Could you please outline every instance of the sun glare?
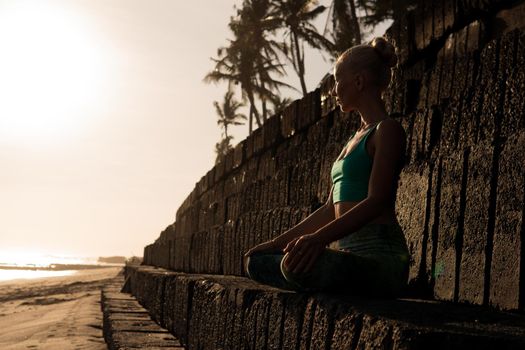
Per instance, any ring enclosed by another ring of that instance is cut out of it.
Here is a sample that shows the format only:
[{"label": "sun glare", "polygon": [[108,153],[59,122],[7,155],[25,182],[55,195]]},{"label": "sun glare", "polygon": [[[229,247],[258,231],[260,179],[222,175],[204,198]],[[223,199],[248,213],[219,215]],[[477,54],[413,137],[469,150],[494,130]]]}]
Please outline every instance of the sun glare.
[{"label": "sun glare", "polygon": [[80,130],[93,118],[92,107],[96,103],[103,81],[104,75],[100,52],[86,24],[79,15],[65,9],[38,1],[22,1],[21,0],[0,3],[0,102],[0,141],[11,141],[38,144],[60,140]]}]

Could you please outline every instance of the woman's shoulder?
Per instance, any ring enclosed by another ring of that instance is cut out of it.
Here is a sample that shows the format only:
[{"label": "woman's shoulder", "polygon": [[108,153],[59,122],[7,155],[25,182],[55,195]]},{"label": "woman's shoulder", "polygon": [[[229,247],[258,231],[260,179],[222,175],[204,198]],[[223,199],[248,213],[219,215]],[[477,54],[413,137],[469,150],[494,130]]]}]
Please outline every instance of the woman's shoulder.
[{"label": "woman's shoulder", "polygon": [[381,136],[381,138],[385,137],[392,138],[405,138],[406,136],[405,130],[399,121],[390,117],[389,117],[379,123],[376,128],[376,133]]}]

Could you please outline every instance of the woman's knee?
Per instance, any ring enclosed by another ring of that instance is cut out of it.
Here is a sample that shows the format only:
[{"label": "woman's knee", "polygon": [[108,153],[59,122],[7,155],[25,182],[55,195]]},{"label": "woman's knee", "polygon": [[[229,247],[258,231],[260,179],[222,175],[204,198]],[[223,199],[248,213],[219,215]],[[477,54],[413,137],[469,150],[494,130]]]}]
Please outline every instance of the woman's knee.
[{"label": "woman's knee", "polygon": [[264,260],[259,257],[262,255],[251,255],[246,258],[245,263],[245,271],[250,278],[252,279],[256,276],[257,276],[260,269],[260,266],[262,266],[262,260]]},{"label": "woman's knee", "polygon": [[246,264],[245,269],[248,276],[249,277],[254,280],[266,280],[270,276],[274,275],[277,270],[278,272],[280,261],[282,258],[282,254],[267,254],[257,253],[248,257],[245,262]]}]

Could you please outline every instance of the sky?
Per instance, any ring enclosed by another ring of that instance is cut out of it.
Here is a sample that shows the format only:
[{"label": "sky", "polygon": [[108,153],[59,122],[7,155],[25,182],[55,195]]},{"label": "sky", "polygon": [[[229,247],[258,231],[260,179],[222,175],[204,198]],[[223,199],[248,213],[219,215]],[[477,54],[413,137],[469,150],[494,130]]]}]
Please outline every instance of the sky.
[{"label": "sky", "polygon": [[[227,24],[242,1],[170,0],[0,0],[0,183],[0,262],[3,253],[46,254],[75,256],[142,255],[144,246],[153,242],[164,228],[174,221],[176,210],[200,179],[215,163],[214,145],[221,137],[213,102],[222,100],[227,85],[204,84],[203,77],[215,67],[210,59],[231,37]],[[332,70],[332,63],[310,49],[306,58],[308,90],[313,90],[324,75]],[[234,145],[248,136],[247,126],[231,127]],[[298,78],[291,74],[285,81],[298,87]],[[298,93],[284,92],[292,98],[299,98]],[[327,17],[323,17],[316,25],[323,27]]]}]

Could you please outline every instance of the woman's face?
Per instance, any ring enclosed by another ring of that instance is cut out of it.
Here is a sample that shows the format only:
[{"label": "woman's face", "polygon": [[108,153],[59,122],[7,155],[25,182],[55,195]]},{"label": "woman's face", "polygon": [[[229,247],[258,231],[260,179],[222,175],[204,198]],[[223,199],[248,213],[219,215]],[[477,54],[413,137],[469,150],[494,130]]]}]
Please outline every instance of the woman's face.
[{"label": "woman's face", "polygon": [[337,98],[337,102],[340,107],[341,111],[345,112],[349,112],[357,108],[356,103],[356,97],[359,92],[359,86],[361,78],[359,75],[352,72],[349,68],[344,69],[345,65],[337,64],[334,70],[334,75],[335,83],[331,94]]}]

